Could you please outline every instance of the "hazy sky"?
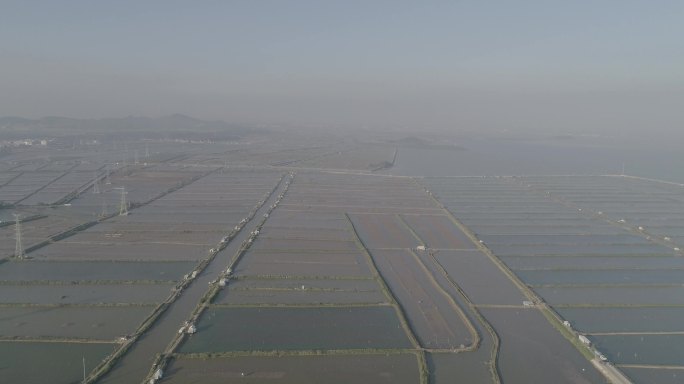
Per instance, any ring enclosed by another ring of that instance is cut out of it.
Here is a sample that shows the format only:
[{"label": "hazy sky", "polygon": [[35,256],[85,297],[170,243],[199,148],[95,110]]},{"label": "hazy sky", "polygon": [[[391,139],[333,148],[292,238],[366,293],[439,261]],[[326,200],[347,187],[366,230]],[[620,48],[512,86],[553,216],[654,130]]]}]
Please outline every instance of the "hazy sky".
[{"label": "hazy sky", "polygon": [[555,132],[576,132],[684,129],[684,0],[468,1],[327,1],[323,0],[165,1],[8,1],[0,0],[0,115],[98,117],[184,113],[199,117],[268,124],[449,129],[533,130]]}]

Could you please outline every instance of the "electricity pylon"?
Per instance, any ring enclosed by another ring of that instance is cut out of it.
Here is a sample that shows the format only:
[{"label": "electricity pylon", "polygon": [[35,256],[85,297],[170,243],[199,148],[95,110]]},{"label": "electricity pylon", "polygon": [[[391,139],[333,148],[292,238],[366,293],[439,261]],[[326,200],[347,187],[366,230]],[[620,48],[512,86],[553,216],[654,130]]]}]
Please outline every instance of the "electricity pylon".
[{"label": "electricity pylon", "polygon": [[127,216],[128,214],[128,205],[126,199],[126,194],[129,192],[126,192],[125,187],[120,187],[115,189],[121,189],[121,199],[119,212],[119,216]]},{"label": "electricity pylon", "polygon": [[21,233],[21,229],[20,214],[14,214],[15,220],[15,240],[16,238],[15,254],[14,256],[19,259],[24,259],[25,255],[22,242]]}]

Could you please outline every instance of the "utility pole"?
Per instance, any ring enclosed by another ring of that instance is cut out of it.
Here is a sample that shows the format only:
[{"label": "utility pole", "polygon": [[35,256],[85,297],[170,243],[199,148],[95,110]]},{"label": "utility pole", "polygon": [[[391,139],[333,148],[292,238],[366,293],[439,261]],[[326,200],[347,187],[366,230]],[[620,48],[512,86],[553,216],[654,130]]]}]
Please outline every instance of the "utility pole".
[{"label": "utility pole", "polygon": [[137,165],[139,164],[138,150],[136,150],[138,149],[134,150],[134,164]]},{"label": "utility pole", "polygon": [[14,213],[15,221],[15,240],[16,238],[15,254],[14,256],[19,259],[24,259],[25,255],[22,243],[21,233],[21,229],[20,214]]},{"label": "utility pole", "polygon": [[145,149],[145,158],[148,159],[149,159],[150,155],[149,150],[149,146],[150,145],[146,144]]},{"label": "utility pole", "polygon": [[106,180],[105,184],[107,185],[111,185],[110,176],[110,165],[108,164],[106,164],[106,169],[105,180]]}]

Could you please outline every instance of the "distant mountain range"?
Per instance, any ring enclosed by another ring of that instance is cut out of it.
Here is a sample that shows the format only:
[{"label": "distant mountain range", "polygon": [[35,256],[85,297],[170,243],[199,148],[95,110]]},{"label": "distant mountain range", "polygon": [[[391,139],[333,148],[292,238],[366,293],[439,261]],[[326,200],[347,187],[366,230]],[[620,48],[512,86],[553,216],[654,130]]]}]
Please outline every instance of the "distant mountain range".
[{"label": "distant mountain range", "polygon": [[51,116],[35,119],[30,119],[18,117],[0,117],[0,134],[17,137],[22,136],[39,136],[43,135],[56,136],[61,136],[77,134],[94,135],[100,136],[105,135],[133,134],[137,136],[144,134],[158,136],[200,133],[215,136],[241,137],[255,130],[245,126],[218,121],[207,121],[180,114],[175,114],[168,116],[154,118],[146,117],[135,117],[92,119],[81,119]]}]

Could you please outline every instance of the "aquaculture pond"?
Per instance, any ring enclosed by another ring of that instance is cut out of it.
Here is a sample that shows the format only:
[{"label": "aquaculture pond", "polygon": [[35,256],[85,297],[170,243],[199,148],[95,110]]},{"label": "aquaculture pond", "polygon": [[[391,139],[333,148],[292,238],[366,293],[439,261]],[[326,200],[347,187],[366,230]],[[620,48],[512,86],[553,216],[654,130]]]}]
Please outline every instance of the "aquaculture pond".
[{"label": "aquaculture pond", "polygon": [[581,331],[589,333],[610,332],[679,332],[684,331],[684,307],[650,307],[586,308],[557,308],[559,314],[573,323],[573,327]]},{"label": "aquaculture pond", "polygon": [[125,281],[136,280],[155,280],[174,281],[181,280],[184,274],[190,273],[197,263],[191,262],[120,262],[106,261],[102,262],[92,261],[67,262],[31,261],[14,261],[0,264],[0,281],[98,281],[121,280]]},{"label": "aquaculture pond", "polygon": [[493,261],[485,253],[478,251],[436,251],[435,258],[448,274],[465,292],[475,304],[505,304],[520,305],[525,298],[523,294]]},{"label": "aquaculture pond", "polygon": [[659,369],[650,367],[648,368],[624,367],[619,368],[636,384],[650,384],[654,383],[663,384],[681,384],[684,379],[684,368],[671,369],[667,368]]},{"label": "aquaculture pond", "polygon": [[684,270],[663,269],[661,270],[548,270],[519,270],[515,273],[526,283],[532,285],[676,285],[681,284],[684,279]]},{"label": "aquaculture pond", "polygon": [[610,361],[619,364],[651,365],[660,366],[681,366],[684,353],[684,335],[680,334],[658,334],[640,335],[594,335],[590,336],[596,347],[606,355]]},{"label": "aquaculture pond", "polygon": [[113,351],[116,345],[112,343],[75,343],[53,342],[22,342],[0,341],[0,370],[3,383],[36,383],[69,384],[81,383],[83,378],[83,366],[85,361],[85,369],[87,374]]},{"label": "aquaculture pond", "polygon": [[483,308],[481,312],[494,328],[499,336],[500,340],[500,346],[498,364],[500,372],[506,383],[520,384],[537,383],[601,383],[605,381],[600,374],[585,357],[556,330],[537,309],[517,309]]},{"label": "aquaculture pond", "polygon": [[371,307],[322,307],[300,308],[263,307],[211,308],[206,311],[197,325],[198,332],[190,337],[181,348],[181,352],[190,353],[259,350],[314,350],[321,349],[410,348],[411,344],[399,322],[396,312],[391,306],[375,306]]},{"label": "aquaculture pond", "polygon": [[221,291],[213,302],[217,304],[323,304],[382,303],[388,301],[381,290],[379,284],[374,280],[351,279],[309,280],[283,279],[242,279],[230,282],[229,286]]},{"label": "aquaculture pond", "polygon": [[163,301],[170,295],[174,285],[170,284],[88,284],[36,285],[3,285],[0,289],[0,303],[60,304],[102,304],[125,303],[146,304],[159,303]]},{"label": "aquaculture pond", "polygon": [[204,384],[247,383],[263,384],[275,382],[285,384],[320,384],[376,383],[399,384],[414,384],[419,382],[418,358],[413,354],[367,355],[352,355],[300,356],[262,357],[251,356],[224,358],[176,358],[167,371],[171,374],[163,382],[173,384],[200,383]]},{"label": "aquaculture pond", "polygon": [[0,308],[0,336],[11,338],[15,337],[44,338],[75,338],[80,339],[113,340],[121,336],[133,333],[148,314],[152,312],[155,306],[89,307],[32,307],[8,307]]},{"label": "aquaculture pond", "polygon": [[410,250],[372,250],[371,253],[380,273],[396,298],[422,347],[434,349],[451,349],[473,345],[476,336],[461,308],[422,265],[419,258]]}]

